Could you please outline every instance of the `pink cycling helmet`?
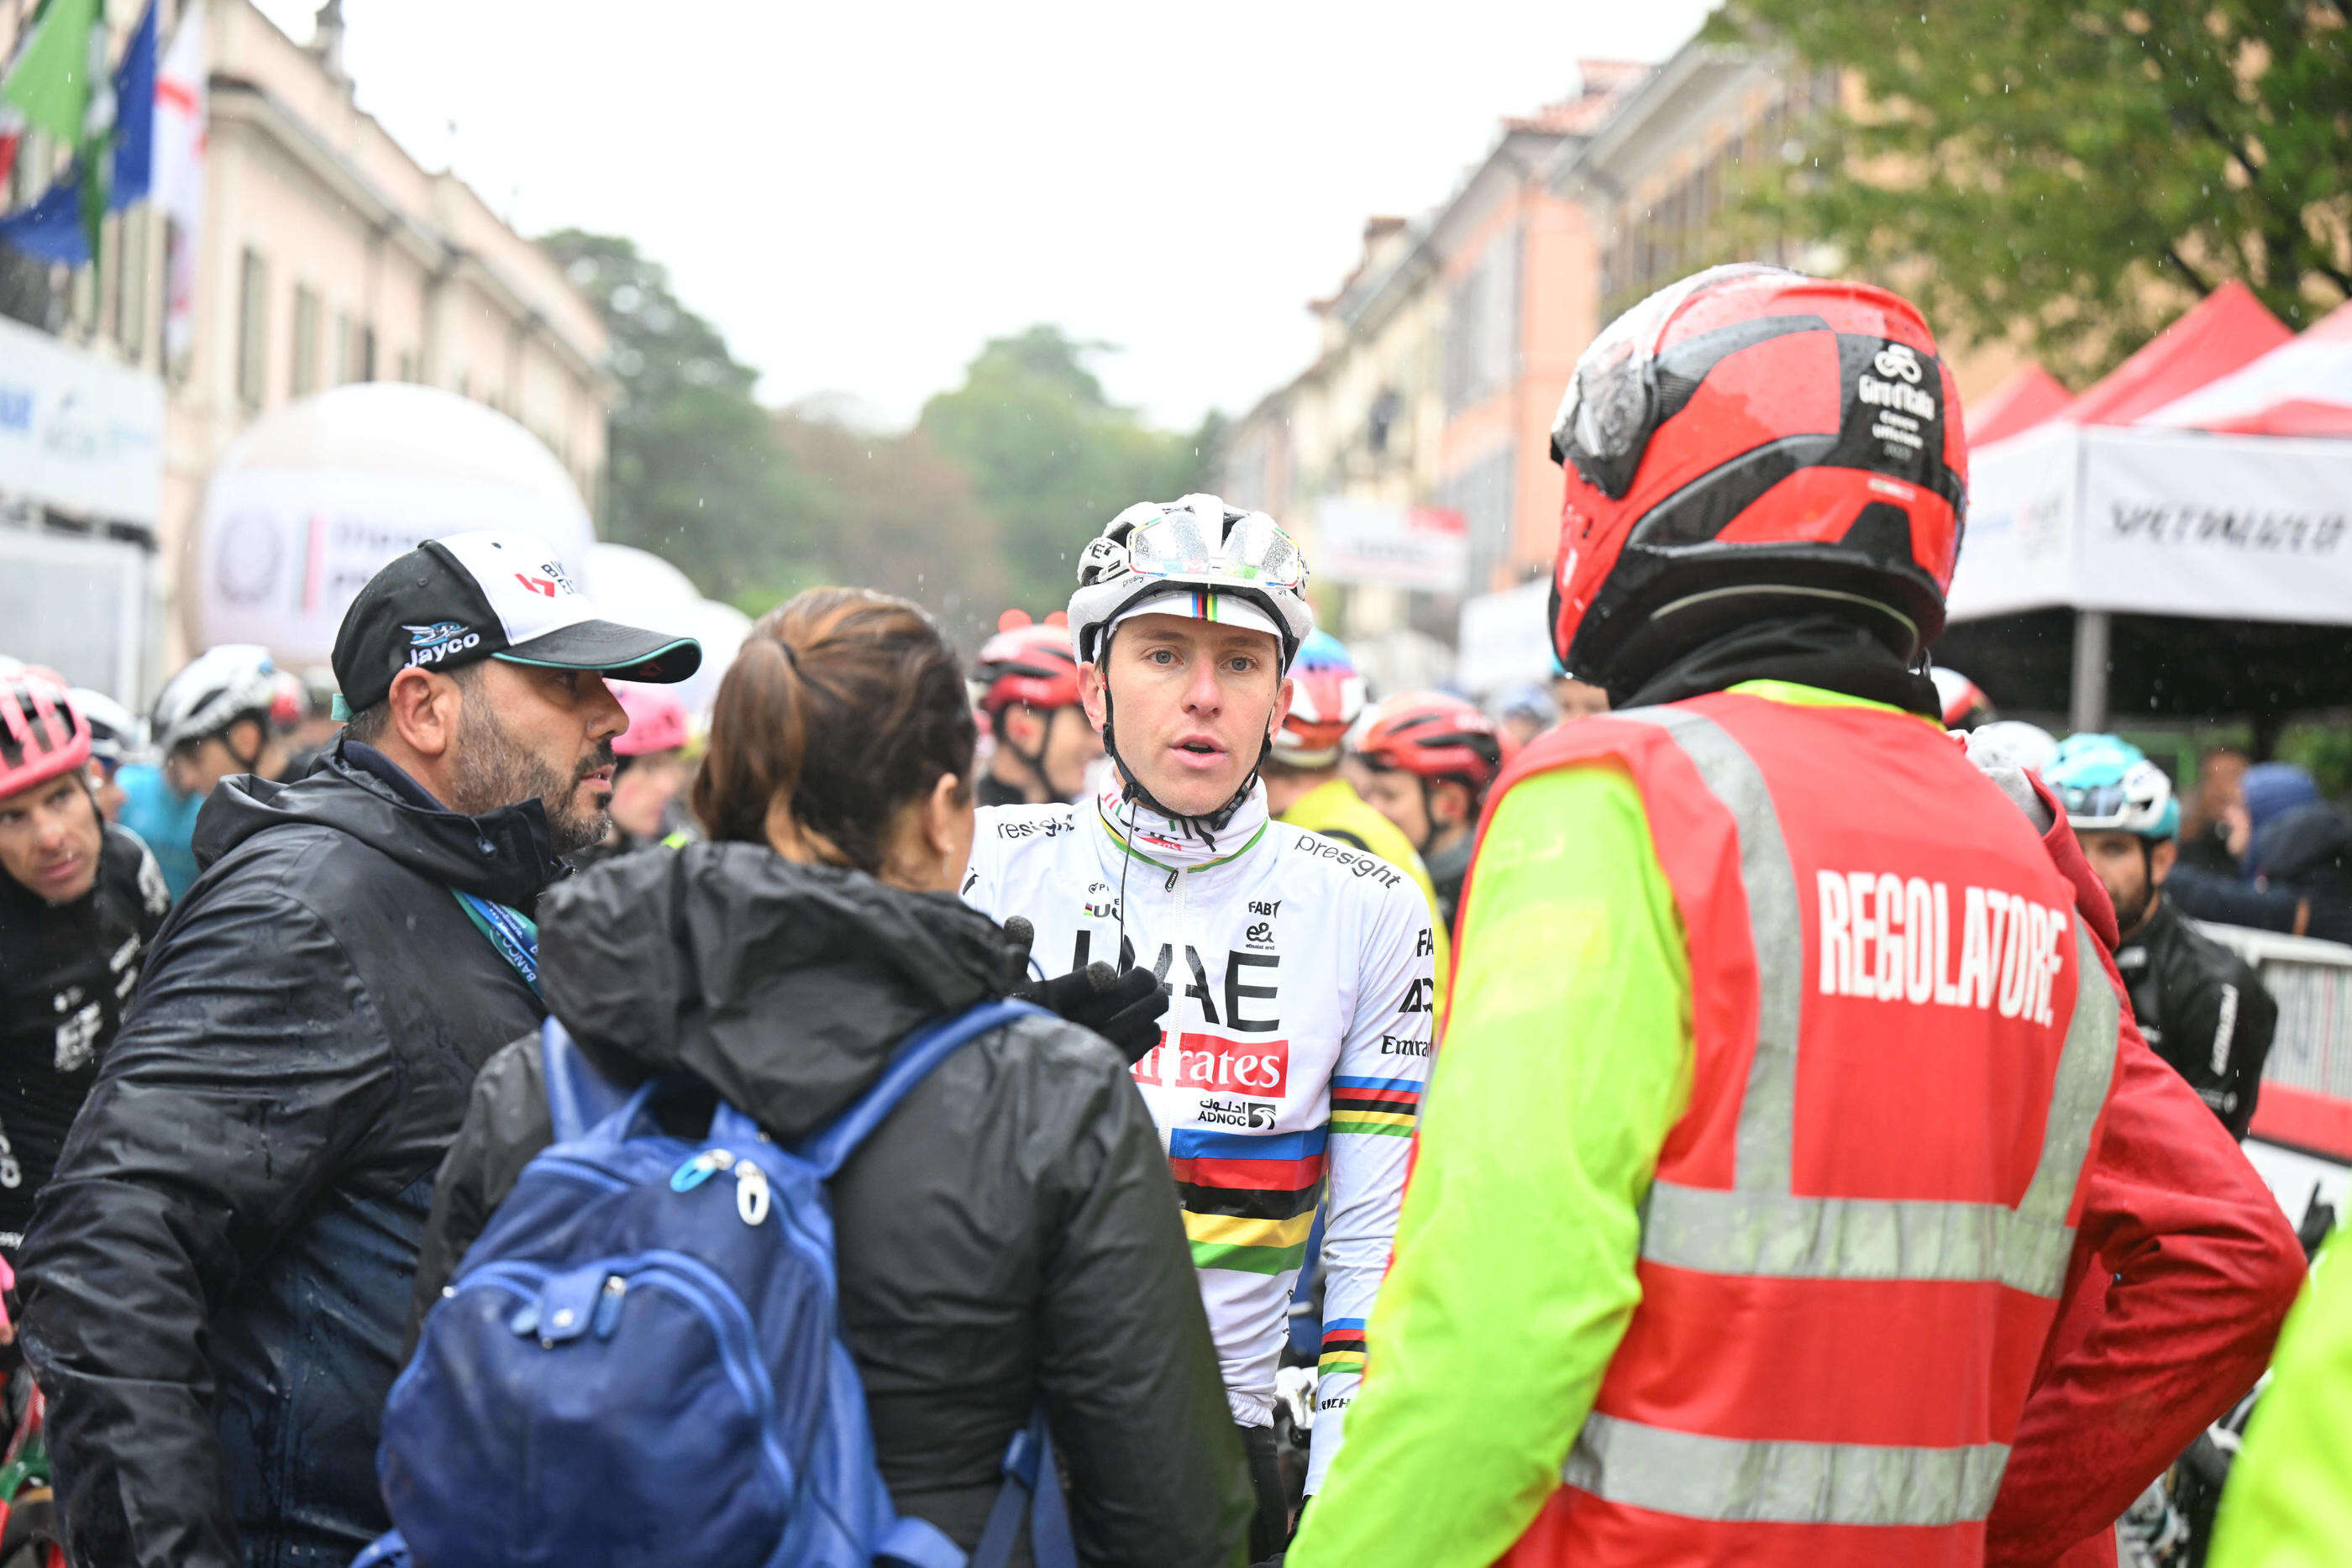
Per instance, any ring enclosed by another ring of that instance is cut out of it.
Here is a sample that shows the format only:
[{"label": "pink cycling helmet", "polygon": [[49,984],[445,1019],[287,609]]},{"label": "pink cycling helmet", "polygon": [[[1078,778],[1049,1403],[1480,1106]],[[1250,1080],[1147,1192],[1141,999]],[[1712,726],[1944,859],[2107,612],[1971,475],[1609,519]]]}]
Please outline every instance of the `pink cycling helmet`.
[{"label": "pink cycling helmet", "polygon": [[11,796],[79,769],[87,763],[92,751],[89,722],[71,700],[64,680],[43,667],[18,664],[0,672],[0,797]]},{"label": "pink cycling helmet", "polygon": [[689,743],[688,718],[685,706],[667,690],[635,683],[607,682],[630,721],[627,731],[613,739],[613,748],[616,757],[632,758],[682,749]]}]

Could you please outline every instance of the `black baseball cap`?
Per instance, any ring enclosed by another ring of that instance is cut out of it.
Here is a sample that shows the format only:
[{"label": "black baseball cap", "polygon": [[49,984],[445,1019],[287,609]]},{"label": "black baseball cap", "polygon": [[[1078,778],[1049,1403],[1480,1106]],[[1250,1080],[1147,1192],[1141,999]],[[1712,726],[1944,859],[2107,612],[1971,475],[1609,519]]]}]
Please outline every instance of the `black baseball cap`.
[{"label": "black baseball cap", "polygon": [[356,713],[383,701],[401,670],[417,665],[445,670],[488,657],[544,667],[594,671],[634,682],[673,683],[689,678],[701,665],[701,648],[694,639],[621,624],[600,618],[546,544],[525,535],[485,529],[427,541],[383,568],[361,591],[342,620],[332,652],[332,666],[347,708]]}]

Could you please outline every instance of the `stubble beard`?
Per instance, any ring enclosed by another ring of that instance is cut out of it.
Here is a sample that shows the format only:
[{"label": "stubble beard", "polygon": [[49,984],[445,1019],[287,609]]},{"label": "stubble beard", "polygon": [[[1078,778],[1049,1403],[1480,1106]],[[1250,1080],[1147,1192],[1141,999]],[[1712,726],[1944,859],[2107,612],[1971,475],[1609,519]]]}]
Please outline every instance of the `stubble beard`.
[{"label": "stubble beard", "polygon": [[518,743],[483,703],[467,702],[461,713],[455,759],[451,808],[472,816],[536,799],[542,803],[555,852],[566,856],[604,841],[612,822],[607,809],[579,806],[581,783],[591,771],[612,765],[614,756],[607,740],[566,776]]}]

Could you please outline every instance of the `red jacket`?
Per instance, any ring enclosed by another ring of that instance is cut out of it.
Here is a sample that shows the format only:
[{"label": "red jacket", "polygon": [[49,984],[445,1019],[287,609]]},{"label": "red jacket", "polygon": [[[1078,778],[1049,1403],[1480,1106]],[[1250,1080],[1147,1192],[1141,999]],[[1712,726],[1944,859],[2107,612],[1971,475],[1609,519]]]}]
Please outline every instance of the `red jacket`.
[{"label": "red jacket", "polygon": [[[2062,1564],[2074,1568],[2116,1563],[2112,1526],[2132,1501],[2259,1378],[2305,1272],[2301,1246],[2275,1200],[2234,1142],[2185,1082],[2148,1049],[2129,1017],[2127,998],[2124,1037],[2101,1140],[2084,1176],[2085,1200],[2056,1325],[2044,1349],[1986,1531],[1989,1566]],[[2042,791],[2057,820],[2043,840],[2053,862],[2075,885],[2077,908],[2103,940],[2102,962],[2119,995],[2124,991],[2108,954],[2117,942],[2116,917],[2054,800]]]}]

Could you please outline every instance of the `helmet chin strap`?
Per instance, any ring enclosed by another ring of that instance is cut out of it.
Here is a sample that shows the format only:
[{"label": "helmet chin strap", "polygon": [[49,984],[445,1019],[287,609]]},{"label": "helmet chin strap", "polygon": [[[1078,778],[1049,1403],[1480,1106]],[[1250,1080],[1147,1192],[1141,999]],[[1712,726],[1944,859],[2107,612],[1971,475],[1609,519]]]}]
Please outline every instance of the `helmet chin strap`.
[{"label": "helmet chin strap", "polygon": [[1122,799],[1155,811],[1213,850],[1216,847],[1214,834],[1223,830],[1244,803],[1257,781],[1272,746],[1271,727],[1262,738],[1260,753],[1237,789],[1222,806],[1208,813],[1188,814],[1171,808],[1153,796],[1119,753],[1115,738],[1111,694],[1107,679],[1103,686],[1104,717],[1102,738],[1105,748],[1123,780]]}]

